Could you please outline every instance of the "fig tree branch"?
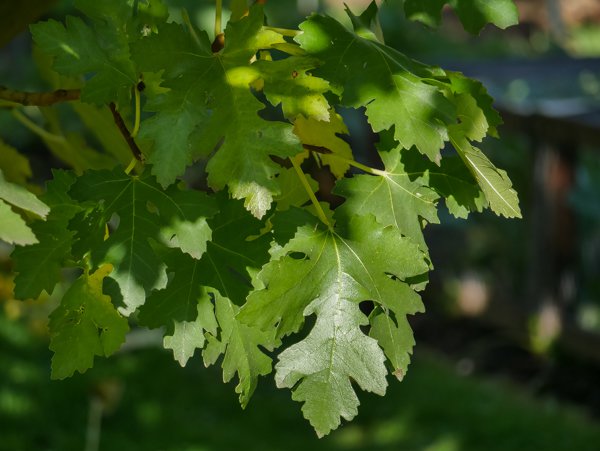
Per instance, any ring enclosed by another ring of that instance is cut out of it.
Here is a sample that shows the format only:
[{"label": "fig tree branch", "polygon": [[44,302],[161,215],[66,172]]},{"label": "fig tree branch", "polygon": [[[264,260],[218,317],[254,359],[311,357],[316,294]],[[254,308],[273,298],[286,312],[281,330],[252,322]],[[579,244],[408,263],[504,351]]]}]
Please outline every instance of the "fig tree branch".
[{"label": "fig tree branch", "polygon": [[0,85],[0,99],[26,106],[50,106],[62,102],[80,100],[81,90],[77,89],[60,89],[50,92],[32,92],[12,90]]}]

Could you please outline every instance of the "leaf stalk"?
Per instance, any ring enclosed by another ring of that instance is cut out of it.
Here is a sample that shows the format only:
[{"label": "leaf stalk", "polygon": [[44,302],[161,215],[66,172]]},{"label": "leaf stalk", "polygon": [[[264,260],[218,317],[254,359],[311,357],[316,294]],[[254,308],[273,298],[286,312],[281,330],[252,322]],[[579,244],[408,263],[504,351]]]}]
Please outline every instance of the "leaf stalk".
[{"label": "leaf stalk", "polygon": [[332,231],[332,226],[327,217],[314,193],[311,188],[306,176],[302,170],[299,163],[296,159],[296,157],[291,157],[290,160],[294,169],[300,180],[303,186],[316,210],[318,216],[321,221]]},{"label": "leaf stalk", "polygon": [[215,24],[214,33],[215,37],[222,33],[222,0],[216,0],[215,20]]}]

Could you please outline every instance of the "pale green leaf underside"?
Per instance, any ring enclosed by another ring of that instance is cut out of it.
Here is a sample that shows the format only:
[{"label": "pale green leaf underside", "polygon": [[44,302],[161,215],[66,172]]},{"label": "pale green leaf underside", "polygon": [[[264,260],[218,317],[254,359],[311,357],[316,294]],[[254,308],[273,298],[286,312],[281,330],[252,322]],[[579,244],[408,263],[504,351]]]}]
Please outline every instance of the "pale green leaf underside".
[{"label": "pale green leaf underside", "polygon": [[42,218],[45,218],[49,211],[49,207],[35,196],[35,195],[23,187],[6,181],[1,170],[0,171],[0,198],[18,208],[33,213]]},{"label": "pale green leaf underside", "polygon": [[217,323],[212,302],[212,295],[204,288],[201,294],[196,301],[195,305],[197,312],[197,318],[193,321],[174,321],[173,332],[169,335],[165,335],[163,343],[166,349],[172,349],[174,357],[182,367],[186,365],[187,361],[194,355],[196,349],[202,349],[206,343],[206,339],[204,334],[205,330],[215,336],[217,332]]},{"label": "pale green leaf underside", "polygon": [[0,199],[0,239],[10,244],[25,245],[33,244],[38,242],[34,234],[19,214],[13,211],[9,205]]},{"label": "pale green leaf underside", "polygon": [[[371,300],[401,316],[423,310],[420,297],[402,280],[427,273],[428,265],[417,245],[401,235],[393,227],[384,227],[371,216],[355,216],[347,223],[338,218],[340,232],[323,231],[310,227],[302,227],[281,253],[284,257],[266,265],[258,276],[258,282],[265,287],[251,294],[238,317],[242,322],[275,333],[275,338],[279,339],[301,328],[305,316],[317,314],[317,321],[307,338],[287,349],[280,355],[276,379],[279,386],[294,387],[294,399],[305,402],[303,409],[305,415],[321,436],[338,426],[341,418],[351,419],[356,413],[358,400],[350,382],[354,379],[363,390],[382,394],[386,388],[384,354],[375,341],[362,333],[360,326],[368,322],[357,306],[362,300]],[[305,254],[304,258],[298,259],[297,254]]]},{"label": "pale green leaf underside", "polygon": [[485,195],[490,207],[496,214],[504,216],[508,218],[522,218],[518,197],[505,171],[497,168],[490,161],[481,150],[473,146],[465,139],[458,138],[457,140],[452,140],[453,145],[473,175]]},{"label": "pale green leaf underside", "polygon": [[360,326],[368,323],[367,318],[361,313],[357,303],[347,300],[353,288],[353,281],[341,275],[332,291],[332,296],[317,299],[307,307],[305,314],[317,313],[317,321],[307,338],[283,351],[279,356],[279,361],[276,367],[276,382],[279,387],[293,388],[293,399],[304,403],[302,408],[304,415],[311,423],[319,436],[323,436],[339,426],[341,417],[349,421],[357,414],[359,402],[351,383],[351,379],[364,391],[373,392],[383,396],[387,388],[385,362],[385,356],[375,340],[361,333]]}]

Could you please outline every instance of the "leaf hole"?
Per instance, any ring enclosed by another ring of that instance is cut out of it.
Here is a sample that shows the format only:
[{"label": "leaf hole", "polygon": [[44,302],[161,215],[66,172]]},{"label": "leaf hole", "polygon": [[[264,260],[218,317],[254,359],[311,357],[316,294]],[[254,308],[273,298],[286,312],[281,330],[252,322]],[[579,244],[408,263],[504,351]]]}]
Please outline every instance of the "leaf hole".
[{"label": "leaf hole", "polygon": [[361,312],[367,316],[369,316],[374,309],[375,307],[375,303],[371,300],[360,301],[359,306]]},{"label": "leaf hole", "polygon": [[291,252],[288,256],[293,259],[298,260],[303,260],[307,258],[307,256],[305,253],[299,252]]}]

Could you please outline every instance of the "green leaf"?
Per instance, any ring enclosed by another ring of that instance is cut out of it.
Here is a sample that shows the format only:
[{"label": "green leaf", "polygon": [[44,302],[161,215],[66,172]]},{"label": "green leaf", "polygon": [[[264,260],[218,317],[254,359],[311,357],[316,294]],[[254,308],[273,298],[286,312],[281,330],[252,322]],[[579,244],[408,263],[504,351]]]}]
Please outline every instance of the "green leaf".
[{"label": "green leaf", "polygon": [[[122,98],[128,98],[130,89],[137,81],[137,75],[134,67],[130,60],[127,37],[123,31],[126,27],[118,27],[124,16],[113,11],[111,17],[116,19],[107,23],[101,20],[93,29],[80,18],[68,16],[66,20],[66,26],[53,19],[30,26],[34,41],[41,50],[55,58],[53,68],[62,75],[73,76],[94,74],[86,83],[82,91],[82,100],[90,103],[103,104]],[[94,2],[99,5],[104,2]]]},{"label": "green leaf", "polygon": [[69,220],[81,209],[67,194],[75,179],[74,174],[70,172],[53,170],[53,178],[47,185],[47,191],[40,199],[51,208],[45,222],[37,221],[32,226],[33,231],[39,242],[30,246],[22,247],[16,247],[10,256],[14,263],[14,270],[18,273],[15,279],[15,297],[19,299],[37,298],[43,290],[51,294],[55,285],[61,278],[61,269],[70,252],[74,233],[68,229]]},{"label": "green leaf", "polygon": [[271,370],[271,359],[260,348],[272,349],[273,343],[272,335],[255,328],[239,322],[237,315],[239,308],[226,298],[215,293],[216,314],[220,330],[220,336],[216,337],[213,333],[207,335],[208,343],[204,355],[205,365],[210,365],[215,363],[220,354],[225,354],[222,365],[224,382],[230,381],[237,372],[239,382],[235,389],[239,396],[240,403],[244,409],[256,387],[259,376],[269,374]]},{"label": "green leaf", "polygon": [[408,150],[401,150],[401,158],[407,174],[411,180],[428,180],[428,187],[432,189],[445,199],[446,206],[451,214],[458,218],[467,218],[469,212],[476,211],[480,212],[488,205],[485,196],[469,170],[458,155],[445,155],[439,166],[427,160],[414,149]]},{"label": "green leaf", "polygon": [[174,250],[165,255],[163,262],[167,264],[167,272],[172,274],[172,278],[164,288],[152,292],[140,308],[138,319],[140,324],[152,328],[167,326],[171,327],[174,322],[189,322],[197,319],[199,300],[206,294],[202,284],[202,270],[200,261]]},{"label": "green leaf", "polygon": [[[202,256],[211,233],[205,219],[215,213],[214,202],[201,192],[182,191],[175,187],[164,191],[147,172],[139,176],[128,176],[118,167],[113,170],[89,171],[79,178],[70,191],[72,197],[79,200],[100,202],[102,218],[101,224],[107,224],[116,213],[119,220],[116,230],[96,248],[91,249],[91,260],[94,265],[110,263],[116,267],[110,277],[118,283],[125,306],[122,311],[128,315],[145,302],[146,294],[152,289],[164,284],[164,265],[150,242],[160,243],[165,246],[178,248],[192,256]],[[105,231],[103,226],[93,232],[88,230],[79,231],[80,235],[94,233],[104,236]]]},{"label": "green leaf", "polygon": [[172,335],[165,336],[163,342],[164,349],[173,349],[174,357],[182,367],[186,366],[187,362],[194,354],[196,349],[202,349],[205,343],[204,330],[194,321],[189,322],[185,321],[181,322],[176,322],[174,326],[174,331]]},{"label": "green leaf", "polygon": [[171,335],[164,336],[164,347],[167,349],[172,349],[175,359],[179,362],[182,367],[186,365],[187,361],[192,357],[196,349],[202,349],[206,342],[204,334],[205,330],[213,335],[217,335],[217,324],[212,302],[212,296],[204,289],[202,294],[196,302],[197,310],[197,318],[193,321],[174,321],[173,331]]},{"label": "green leaf", "polygon": [[94,356],[108,356],[117,351],[125,340],[125,336],[129,328],[126,318],[122,317],[113,306],[110,298],[102,293],[102,281],[112,269],[111,265],[104,265],[91,275],[84,275],[74,282],[64,296],[59,306],[51,313],[49,325],[50,333],[50,348],[54,353],[52,360],[52,379],[63,379],[70,376],[76,371],[82,373],[93,366]]},{"label": "green leaf", "polygon": [[338,426],[340,417],[351,419],[356,413],[358,402],[350,383],[351,377],[362,389],[382,394],[386,388],[384,357],[376,342],[362,333],[360,326],[368,322],[357,305],[362,301],[371,300],[400,317],[423,310],[419,296],[404,280],[423,275],[428,271],[428,263],[418,247],[391,227],[384,227],[376,222],[374,216],[354,216],[346,224],[338,218],[338,231],[320,230],[314,227],[301,227],[294,238],[283,248],[283,257],[264,266],[257,278],[257,291],[251,293],[239,316],[240,321],[263,330],[273,332],[277,340],[300,329],[306,315],[317,314],[317,321],[307,338],[289,348],[280,355],[276,379],[279,386],[294,387],[294,399],[306,402],[303,412],[321,436]]},{"label": "green leaf", "polygon": [[441,10],[447,2],[453,7],[461,21],[465,29],[471,33],[475,34],[479,33],[486,24],[491,23],[503,29],[507,27],[518,23],[518,12],[515,4],[513,0],[495,0],[493,1],[485,0],[405,0],[404,7],[406,15],[410,19],[420,21],[430,26],[438,26],[441,20]]},{"label": "green leaf", "polygon": [[473,98],[479,108],[484,116],[488,127],[487,133],[492,136],[498,137],[497,127],[502,124],[502,119],[497,111],[493,107],[493,99],[488,93],[482,83],[477,80],[471,79],[458,72],[452,72],[448,71],[446,74],[450,82],[451,89],[454,93],[467,95]]},{"label": "green leaf", "polygon": [[383,44],[383,34],[378,17],[379,8],[375,0],[372,0],[368,7],[357,17],[346,4],[346,12],[351,20],[353,28],[356,34],[366,39],[382,42]]},{"label": "green leaf", "polygon": [[219,212],[216,216],[208,221],[212,231],[212,239],[207,244],[207,250],[201,260],[200,268],[203,284],[218,290],[221,294],[231,300],[234,304],[241,305],[245,302],[246,297],[252,288],[251,281],[252,274],[263,266],[269,259],[269,248],[270,236],[261,234],[264,224],[248,213],[239,202],[229,200],[223,195],[218,198]]},{"label": "green leaf", "polygon": [[518,10],[513,0],[497,0],[493,1],[485,0],[452,0],[451,4],[459,17],[465,29],[474,34],[478,33],[487,23],[492,23],[498,27],[503,29],[518,23]]},{"label": "green leaf", "polygon": [[441,12],[443,7],[449,0],[430,0],[426,1],[420,0],[405,0],[404,5],[404,10],[406,15],[409,19],[419,21],[431,27],[438,26],[441,21]]},{"label": "green leaf", "polygon": [[232,0],[230,6],[231,16],[230,20],[235,21],[240,20],[248,11],[248,4],[247,0]]},{"label": "green leaf", "polygon": [[385,355],[393,367],[393,373],[396,378],[401,381],[406,373],[407,369],[415,342],[411,327],[406,318],[401,316],[393,318],[392,315],[387,314],[378,309],[371,314],[370,321],[371,328],[369,334],[372,338],[376,339],[378,343],[384,351]]},{"label": "green leaf", "polygon": [[[149,124],[143,123],[143,137],[155,141],[148,161],[156,163],[153,169],[162,185],[167,185],[180,175],[191,161],[201,156],[212,155],[207,166],[209,186],[218,191],[228,186],[233,199],[244,199],[246,208],[260,219],[269,208],[274,195],[278,194],[278,187],[274,178],[279,171],[278,165],[271,160],[271,154],[284,158],[299,153],[302,149],[289,124],[262,119],[257,113],[265,107],[250,90],[250,85],[260,77],[260,71],[250,64],[250,60],[260,48],[267,47],[277,40],[261,32],[264,18],[260,7],[253,7],[248,16],[236,22],[230,22],[225,31],[225,48],[217,54],[212,53],[206,32],[197,34],[197,42],[181,25],[169,24],[159,29],[159,33],[143,39],[133,47],[136,60],[144,71],[163,71],[164,85],[171,90],[150,106],[156,115]],[[176,140],[174,148],[171,142],[174,136]]]},{"label": "green leaf", "polygon": [[205,296],[207,286],[218,290],[237,304],[243,304],[251,288],[251,271],[257,271],[269,258],[269,235],[259,236],[263,224],[248,213],[239,202],[227,200],[225,196],[219,196],[219,213],[208,222],[209,226],[212,231],[212,238],[207,243],[207,247],[200,260],[194,259],[179,252],[168,252],[163,257],[167,273],[173,274],[166,286],[152,292],[140,309],[138,318],[141,324],[153,328],[164,326],[171,328],[173,321],[196,321],[198,301]]},{"label": "green leaf", "polygon": [[484,193],[490,207],[495,213],[509,218],[521,216],[517,194],[514,190],[506,172],[496,168],[488,158],[477,148],[472,145],[469,141],[482,141],[490,127],[488,117],[492,122],[492,132],[496,133],[495,126],[500,122],[500,118],[491,106],[491,100],[481,85],[465,81],[462,74],[450,73],[451,86],[454,92],[454,99],[458,112],[459,122],[448,127],[452,144]]},{"label": "green leaf", "polygon": [[348,161],[354,160],[351,148],[349,144],[338,136],[342,134],[348,135],[348,130],[341,116],[333,110],[329,112],[329,119],[325,121],[318,120],[314,118],[306,118],[299,116],[294,123],[294,132],[299,137],[303,144],[310,149],[314,150],[320,161],[324,164],[329,166],[333,175],[340,180],[350,168]]},{"label": "green leaf", "polygon": [[[280,194],[274,198],[276,205],[276,209],[279,211],[283,211],[295,206],[301,206],[311,201],[310,198],[306,190],[299,180],[298,175],[292,167],[288,169],[282,169],[277,178]],[[313,192],[318,191],[318,182],[309,175],[306,175],[310,187]]]},{"label": "green leaf", "polygon": [[384,396],[387,386],[384,362],[385,358],[376,341],[363,334],[359,327],[368,324],[367,318],[361,313],[358,304],[345,299],[353,296],[355,289],[360,292],[360,288],[349,276],[346,280],[340,279],[330,292],[322,295],[307,307],[304,314],[317,314],[316,323],[307,338],[283,351],[276,366],[276,382],[278,387],[294,388],[292,398],[297,401],[305,403],[302,409],[305,416],[321,437],[339,426],[341,416],[349,421],[357,415],[359,402],[352,385],[351,380],[364,390]]},{"label": "green leaf", "polygon": [[303,33],[296,39],[309,54],[322,60],[323,64],[314,74],[330,81],[334,87],[342,92],[341,101],[343,105],[355,108],[365,107],[368,120],[375,132],[389,129],[394,126],[396,140],[405,148],[415,146],[433,161],[439,161],[439,152],[447,138],[447,125],[455,122],[456,118],[453,105],[444,95],[442,90],[426,81],[430,77],[442,75],[442,72],[411,60],[401,53],[383,45],[360,37],[345,28],[332,18],[314,15],[300,25]]},{"label": "green leaf", "polygon": [[162,186],[168,186],[179,177],[198,155],[197,150],[194,154],[190,140],[190,135],[197,125],[207,114],[203,104],[194,100],[192,91],[184,80],[182,89],[178,89],[178,82],[170,82],[170,92],[149,101],[145,106],[145,111],[158,112],[154,116],[142,122],[138,139],[142,141],[147,140],[152,142],[147,159],[149,163],[153,164],[153,172]]},{"label": "green leaf", "polygon": [[18,208],[33,213],[42,218],[45,218],[49,211],[49,207],[32,193],[23,187],[6,181],[1,170],[0,171],[0,198]]},{"label": "green leaf", "polygon": [[496,168],[483,152],[469,143],[470,142],[459,134],[456,137],[452,136],[452,144],[477,181],[487,200],[492,211],[499,215],[509,218],[522,218],[518,197],[506,172],[506,171]]},{"label": "green leaf", "polygon": [[429,174],[425,172],[421,174],[411,174],[407,172],[403,158],[405,150],[397,149],[380,153],[385,165],[385,171],[378,172],[378,175],[360,175],[338,181],[334,192],[347,199],[339,209],[339,213],[347,216],[373,214],[383,226],[394,225],[402,234],[411,238],[425,250],[427,247],[423,236],[421,223],[422,219],[432,223],[439,223],[436,206],[438,194],[429,187]]},{"label": "green leaf", "polygon": [[19,214],[14,212],[9,205],[0,199],[0,239],[10,244],[27,245],[37,243],[38,241],[33,233]]},{"label": "green leaf", "polygon": [[281,104],[284,116],[292,120],[300,115],[322,121],[329,121],[329,105],[324,94],[331,89],[329,82],[321,78],[316,77],[306,72],[318,66],[319,60],[315,58],[303,56],[290,56],[290,57],[274,61],[266,60],[259,60],[253,66],[259,71],[264,85],[263,90],[267,98],[272,105],[277,106]]}]

